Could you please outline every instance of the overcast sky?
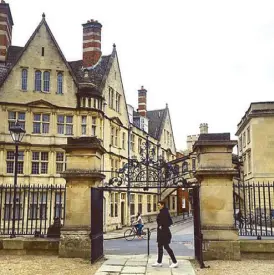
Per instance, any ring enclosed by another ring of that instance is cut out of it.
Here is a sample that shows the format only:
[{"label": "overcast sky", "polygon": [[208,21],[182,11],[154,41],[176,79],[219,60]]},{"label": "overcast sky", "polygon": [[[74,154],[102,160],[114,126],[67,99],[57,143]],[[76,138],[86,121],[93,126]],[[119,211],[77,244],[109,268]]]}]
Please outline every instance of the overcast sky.
[{"label": "overcast sky", "polygon": [[199,133],[199,123],[209,123],[209,132],[230,132],[234,139],[238,123],[252,101],[272,101],[274,97],[274,1],[241,1],[203,0],[197,1],[171,0],[167,1],[159,0],[76,0],[7,0],[11,7],[14,22],[13,37],[13,45],[24,46],[41,19],[41,14],[45,12],[47,21],[56,39],[68,61],[82,59],[82,24],[89,19],[94,19],[102,23],[102,52],[106,55],[112,52],[112,44],[116,43],[127,102],[137,108],[137,91],[142,84],[148,91],[148,109],[162,109],[167,102],[170,109],[177,150],[186,148],[186,135]]}]

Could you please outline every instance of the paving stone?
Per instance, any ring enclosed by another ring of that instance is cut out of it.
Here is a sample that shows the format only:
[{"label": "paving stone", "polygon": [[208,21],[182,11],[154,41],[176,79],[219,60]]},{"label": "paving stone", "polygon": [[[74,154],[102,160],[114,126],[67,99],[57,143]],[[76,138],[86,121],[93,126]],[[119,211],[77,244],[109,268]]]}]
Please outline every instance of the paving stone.
[{"label": "paving stone", "polygon": [[98,270],[98,272],[121,272],[121,271],[123,267],[121,264],[121,266],[107,265],[103,264]]},{"label": "paving stone", "polygon": [[108,259],[105,263],[104,261],[104,265],[124,265],[126,263],[127,259],[116,259],[112,258],[114,259]]},{"label": "paving stone", "polygon": [[139,261],[141,260],[137,261],[128,260],[126,263],[126,266],[147,266],[147,261]]},{"label": "paving stone", "polygon": [[118,272],[98,272],[98,271],[94,274],[97,275],[119,275],[120,273],[121,272],[116,273]]},{"label": "paving stone", "polygon": [[130,274],[142,273],[144,274],[146,270],[146,267],[142,267],[130,266],[125,266],[122,271],[121,274],[127,273]]}]

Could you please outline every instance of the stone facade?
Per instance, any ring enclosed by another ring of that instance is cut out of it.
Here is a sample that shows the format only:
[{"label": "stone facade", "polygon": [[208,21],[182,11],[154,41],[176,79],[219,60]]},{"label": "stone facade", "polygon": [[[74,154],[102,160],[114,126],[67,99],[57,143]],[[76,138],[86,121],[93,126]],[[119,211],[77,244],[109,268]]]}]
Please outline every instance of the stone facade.
[{"label": "stone facade", "polygon": [[274,162],[273,158],[274,148],[274,136],[272,131],[274,124],[274,102],[258,102],[256,103],[251,103],[249,108],[238,124],[236,134],[238,137],[238,154],[243,163],[243,172],[241,178],[244,181],[248,181],[258,183],[274,181],[274,172],[273,168]]},{"label": "stone facade", "polygon": [[[111,54],[100,57],[97,63],[89,67],[85,67],[82,60],[67,62],[52,33],[43,14],[41,22],[27,42],[25,47],[9,46],[6,62],[0,63],[0,116],[3,121],[0,126],[0,184],[13,184],[13,156],[14,146],[9,133],[9,126],[18,120],[27,132],[19,147],[21,168],[18,177],[18,184],[58,184],[65,185],[66,180],[60,176],[66,165],[66,158],[63,146],[67,141],[67,137],[74,137],[95,136],[101,140],[106,152],[100,164],[100,170],[105,171],[106,181],[115,176],[115,172],[127,162],[128,156],[140,157],[139,145],[149,136],[150,142],[155,145],[160,144],[160,154],[169,160],[175,159],[176,150],[168,107],[160,110],[147,112],[148,118],[156,112],[160,114],[157,121],[158,133],[154,135],[151,130],[155,123],[146,131],[141,127],[137,127],[129,118],[117,53],[115,45]],[[130,198],[135,207],[130,214],[129,208],[130,204],[125,192],[105,192],[104,199],[104,218],[105,230],[115,229],[127,224],[132,217],[136,215],[138,204],[142,204],[141,210],[146,221],[153,218],[157,212],[155,207],[157,195],[136,194]],[[170,208],[172,213],[176,213],[176,207]],[[176,192],[170,202],[176,201]],[[135,116],[142,116],[135,112]]]}]

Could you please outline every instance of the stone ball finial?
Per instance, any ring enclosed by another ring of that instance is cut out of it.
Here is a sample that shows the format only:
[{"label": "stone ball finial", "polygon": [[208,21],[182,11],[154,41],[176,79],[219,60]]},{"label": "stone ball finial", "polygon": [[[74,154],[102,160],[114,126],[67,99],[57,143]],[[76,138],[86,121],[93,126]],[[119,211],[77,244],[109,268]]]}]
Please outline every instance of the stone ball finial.
[{"label": "stone ball finial", "polygon": [[43,11],[42,18],[45,18],[45,13]]},{"label": "stone ball finial", "polygon": [[114,42],[113,44],[113,48],[116,48],[116,44]]}]

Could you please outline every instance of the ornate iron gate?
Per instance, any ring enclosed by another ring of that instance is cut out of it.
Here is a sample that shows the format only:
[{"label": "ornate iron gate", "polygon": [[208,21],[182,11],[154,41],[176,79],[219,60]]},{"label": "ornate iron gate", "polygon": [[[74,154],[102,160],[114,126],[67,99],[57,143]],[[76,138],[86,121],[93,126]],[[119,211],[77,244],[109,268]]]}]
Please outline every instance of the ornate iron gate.
[{"label": "ornate iron gate", "polygon": [[101,189],[95,188],[91,188],[91,231],[90,235],[91,241],[91,263],[93,263],[98,260],[104,256],[103,241],[103,190]]},{"label": "ornate iron gate", "polygon": [[[91,194],[91,211],[92,215],[91,232],[91,261],[93,262],[103,256],[103,192],[105,191],[126,192],[128,196],[132,193],[143,193],[150,194],[149,190],[152,189],[157,190],[152,194],[158,194],[159,200],[166,191],[168,194],[170,189],[184,188],[193,189],[194,223],[194,238],[195,256],[200,265],[201,268],[205,267],[203,262],[202,247],[203,242],[201,230],[200,215],[199,188],[198,182],[192,183],[187,181],[186,176],[193,172],[193,171],[184,168],[184,162],[181,168],[177,162],[168,162],[159,156],[159,145],[155,146],[149,141],[147,136],[146,142],[141,145],[139,159],[136,158],[138,157],[128,158],[128,162],[120,169],[116,171],[100,171],[104,173],[108,172],[112,174],[116,172],[116,176],[111,178],[101,186],[92,189]],[[138,191],[131,191],[135,189]]]},{"label": "ornate iron gate", "polygon": [[195,257],[196,259],[199,263],[201,268],[204,268],[205,266],[203,260],[202,248],[203,244],[203,236],[201,232],[201,228],[200,211],[200,203],[199,190],[199,186],[195,186],[193,189],[193,195],[194,219],[194,239]]}]

